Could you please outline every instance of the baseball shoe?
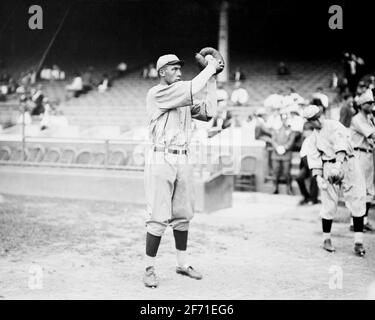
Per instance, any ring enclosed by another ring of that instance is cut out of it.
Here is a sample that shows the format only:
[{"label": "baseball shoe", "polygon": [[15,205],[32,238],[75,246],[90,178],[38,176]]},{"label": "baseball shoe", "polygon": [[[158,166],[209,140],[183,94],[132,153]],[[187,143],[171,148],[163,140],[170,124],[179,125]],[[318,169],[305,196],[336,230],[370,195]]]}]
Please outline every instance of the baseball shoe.
[{"label": "baseball shoe", "polygon": [[182,267],[176,267],[176,273],[187,276],[191,278],[199,280],[202,279],[202,275],[192,267],[190,266],[186,268]]},{"label": "baseball shoe", "polygon": [[332,239],[325,239],[323,243],[323,249],[329,252],[335,252],[336,250],[333,246],[331,240]]},{"label": "baseball shoe", "polygon": [[321,204],[321,200],[317,199],[318,200],[311,200],[311,203],[312,205]]},{"label": "baseball shoe", "polygon": [[370,232],[374,232],[375,230],[375,228],[370,224],[372,223],[368,222],[364,225],[364,232],[368,231]]},{"label": "baseball shoe", "polygon": [[158,280],[155,272],[155,268],[151,266],[152,267],[147,267],[144,275],[143,280],[145,286],[151,288],[156,288],[158,285]]},{"label": "baseball shoe", "polygon": [[307,205],[309,202],[309,200],[305,198],[299,201],[299,205],[304,206],[302,205]]},{"label": "baseball shoe", "polygon": [[362,243],[355,243],[354,248],[354,253],[358,256],[362,257],[364,256],[366,252]]}]

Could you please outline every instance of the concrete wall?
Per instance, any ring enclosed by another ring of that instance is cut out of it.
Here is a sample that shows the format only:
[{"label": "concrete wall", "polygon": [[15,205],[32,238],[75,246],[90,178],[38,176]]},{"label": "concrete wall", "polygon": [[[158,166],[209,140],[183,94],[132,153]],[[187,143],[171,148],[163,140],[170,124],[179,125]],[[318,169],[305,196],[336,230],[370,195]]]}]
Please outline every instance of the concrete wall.
[{"label": "concrete wall", "polygon": [[[73,199],[101,200],[114,201],[145,205],[145,200],[143,177],[143,172],[119,170],[89,169],[23,166],[9,165],[2,165],[0,168],[0,193],[9,194],[54,197]],[[219,209],[230,207],[232,203],[233,178],[229,176],[218,175],[206,178],[196,177],[195,181],[196,199],[196,210],[200,212],[210,212]]]}]

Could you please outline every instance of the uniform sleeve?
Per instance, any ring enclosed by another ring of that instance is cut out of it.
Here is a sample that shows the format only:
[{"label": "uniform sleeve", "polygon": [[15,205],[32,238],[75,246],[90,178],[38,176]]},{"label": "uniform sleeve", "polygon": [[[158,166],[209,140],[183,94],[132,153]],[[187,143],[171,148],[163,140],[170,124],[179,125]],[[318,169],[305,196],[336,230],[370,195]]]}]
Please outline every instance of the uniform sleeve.
[{"label": "uniform sleeve", "polygon": [[181,107],[185,107],[193,104],[191,86],[191,81],[179,81],[167,86],[161,86],[160,89],[155,92],[154,97],[156,106],[160,109],[164,111]]},{"label": "uniform sleeve", "polygon": [[212,119],[212,115],[211,117],[207,112],[207,105],[206,105],[205,101],[200,101],[191,106],[191,115],[193,119],[204,121],[208,121]]},{"label": "uniform sleeve", "polygon": [[360,117],[356,116],[354,116],[351,123],[351,128],[355,131],[364,136],[368,138],[369,137],[374,133],[375,133],[375,127],[372,125],[367,121],[364,120],[366,119],[361,119]]},{"label": "uniform sleeve", "polygon": [[317,148],[316,143],[316,138],[315,134],[311,135],[305,139],[304,144],[305,149],[307,157],[308,165],[311,170],[322,170],[323,166],[322,160],[321,158],[321,154]]},{"label": "uniform sleeve", "polygon": [[217,111],[217,95],[216,80],[212,77],[208,82],[206,87],[205,98],[203,101],[198,101],[192,105],[191,110],[191,114],[193,119],[205,121],[209,121],[212,117],[216,115]]}]

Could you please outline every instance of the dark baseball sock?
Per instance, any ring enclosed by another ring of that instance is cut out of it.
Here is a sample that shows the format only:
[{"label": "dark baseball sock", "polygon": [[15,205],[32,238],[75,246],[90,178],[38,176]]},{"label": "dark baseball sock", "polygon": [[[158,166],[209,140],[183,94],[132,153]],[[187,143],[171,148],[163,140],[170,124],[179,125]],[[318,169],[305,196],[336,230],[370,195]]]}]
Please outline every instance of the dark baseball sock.
[{"label": "dark baseball sock", "polygon": [[185,251],[187,248],[188,235],[188,231],[185,231],[173,230],[173,232],[175,240],[175,246],[177,250]]},{"label": "dark baseball sock", "polygon": [[161,238],[160,236],[155,236],[147,232],[146,239],[146,255],[147,255],[151,257],[155,257],[156,255],[160,244]]},{"label": "dark baseball sock", "polygon": [[369,210],[371,206],[371,202],[366,202],[366,208],[365,217],[369,216],[368,215]]},{"label": "dark baseball sock", "polygon": [[363,232],[364,226],[364,218],[363,216],[361,217],[353,217],[353,220],[354,232]]},{"label": "dark baseball sock", "polygon": [[334,220],[322,219],[322,227],[323,233],[329,233],[331,232],[332,222]]}]

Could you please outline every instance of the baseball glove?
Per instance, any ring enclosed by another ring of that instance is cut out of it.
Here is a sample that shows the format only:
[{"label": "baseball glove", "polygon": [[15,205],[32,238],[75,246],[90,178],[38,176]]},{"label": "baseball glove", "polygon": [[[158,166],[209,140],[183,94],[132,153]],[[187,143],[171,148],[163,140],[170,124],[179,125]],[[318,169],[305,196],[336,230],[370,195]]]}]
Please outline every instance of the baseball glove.
[{"label": "baseball glove", "polygon": [[224,60],[219,51],[214,48],[210,47],[204,47],[200,52],[195,54],[195,58],[197,63],[201,70],[202,70],[207,66],[208,62],[205,58],[207,55],[211,55],[214,58],[219,61],[219,66],[218,66],[216,74],[217,74],[223,71],[225,64]]},{"label": "baseball glove", "polygon": [[331,167],[330,173],[327,179],[331,184],[341,184],[342,181],[344,177],[344,173],[341,165],[335,165],[332,169]]}]

